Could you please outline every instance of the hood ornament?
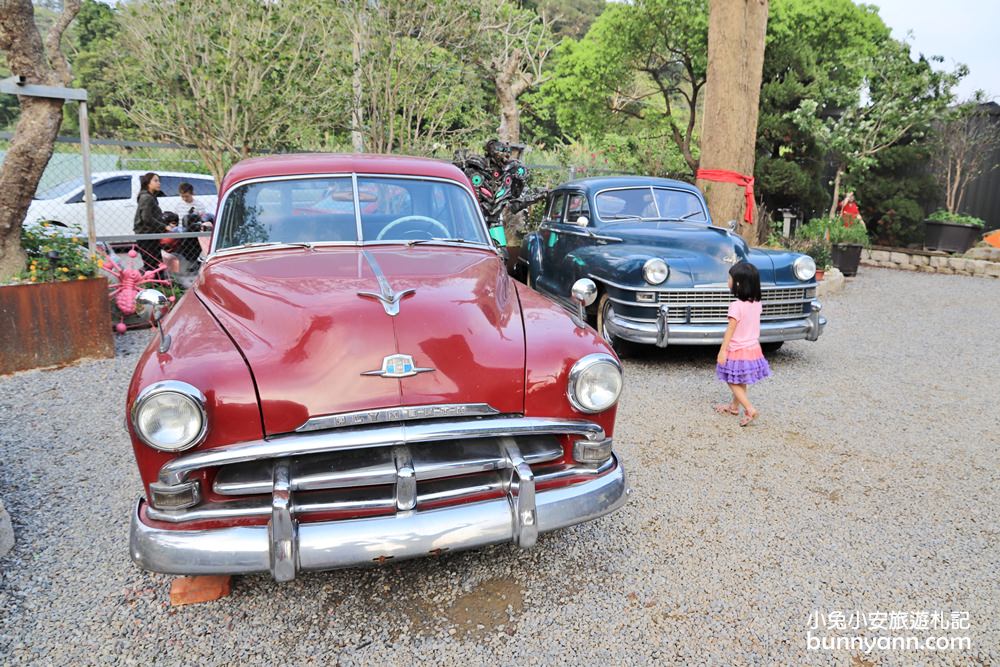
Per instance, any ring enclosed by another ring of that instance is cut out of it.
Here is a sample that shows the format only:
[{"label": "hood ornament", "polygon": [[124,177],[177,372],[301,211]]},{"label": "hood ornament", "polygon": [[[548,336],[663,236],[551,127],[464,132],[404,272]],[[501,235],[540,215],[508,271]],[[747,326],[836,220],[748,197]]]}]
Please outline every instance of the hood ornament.
[{"label": "hood ornament", "polygon": [[436,370],[432,368],[424,368],[416,367],[413,359],[411,355],[401,354],[395,354],[384,357],[381,369],[363,372],[361,374],[367,376],[378,376],[388,378],[400,378],[413,376],[419,373],[430,372]]},{"label": "hood ornament", "polygon": [[379,285],[379,292],[361,291],[357,293],[360,297],[376,299],[380,301],[387,315],[394,317],[399,313],[400,303],[406,296],[413,294],[417,291],[411,288],[396,292],[391,287],[376,260],[367,250],[362,253],[369,265]]},{"label": "hood ornament", "polygon": [[722,261],[728,264],[736,264],[739,260],[738,256],[734,253],[723,257]]}]

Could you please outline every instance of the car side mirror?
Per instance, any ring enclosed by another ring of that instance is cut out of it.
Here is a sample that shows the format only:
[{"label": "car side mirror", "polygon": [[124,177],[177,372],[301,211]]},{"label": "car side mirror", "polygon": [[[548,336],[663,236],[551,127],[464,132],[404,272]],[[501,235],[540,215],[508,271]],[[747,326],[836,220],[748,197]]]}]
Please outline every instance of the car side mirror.
[{"label": "car side mirror", "polygon": [[151,325],[155,326],[160,336],[159,353],[166,353],[169,349],[171,342],[171,336],[162,332],[161,319],[169,312],[170,304],[166,296],[161,292],[155,289],[144,289],[137,294],[135,301],[135,310],[136,314],[148,320]]},{"label": "car side mirror", "polygon": [[596,299],[597,293],[597,287],[593,280],[587,278],[583,278],[576,281],[571,288],[571,297],[578,307],[578,314],[581,327],[586,323],[586,308],[593,304]]}]

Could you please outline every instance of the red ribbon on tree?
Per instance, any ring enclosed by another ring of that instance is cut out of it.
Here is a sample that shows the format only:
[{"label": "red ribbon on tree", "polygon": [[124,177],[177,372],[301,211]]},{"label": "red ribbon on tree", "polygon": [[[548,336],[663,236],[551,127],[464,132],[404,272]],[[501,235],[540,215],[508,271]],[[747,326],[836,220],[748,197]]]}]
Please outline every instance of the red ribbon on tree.
[{"label": "red ribbon on tree", "polygon": [[737,172],[719,169],[698,169],[696,173],[696,178],[702,180],[736,184],[745,188],[745,194],[746,202],[744,220],[747,224],[753,224],[754,194],[753,183],[754,185],[754,178]]}]

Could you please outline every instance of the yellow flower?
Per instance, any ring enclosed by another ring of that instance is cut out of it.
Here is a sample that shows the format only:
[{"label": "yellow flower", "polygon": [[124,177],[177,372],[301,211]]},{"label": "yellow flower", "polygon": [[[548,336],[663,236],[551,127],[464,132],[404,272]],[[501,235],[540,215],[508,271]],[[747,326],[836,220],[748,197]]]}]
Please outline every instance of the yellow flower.
[{"label": "yellow flower", "polygon": [[77,280],[85,280],[88,278],[85,276],[81,275],[77,277]]},{"label": "yellow flower", "polygon": [[72,236],[71,241],[75,243],[79,243],[79,239],[77,237],[73,237]]},{"label": "yellow flower", "polygon": [[60,270],[61,272],[66,273],[70,270],[66,267],[61,267]]},{"label": "yellow flower", "polygon": [[35,263],[31,263],[30,265],[30,269],[33,270],[37,269],[36,268],[36,264]]}]

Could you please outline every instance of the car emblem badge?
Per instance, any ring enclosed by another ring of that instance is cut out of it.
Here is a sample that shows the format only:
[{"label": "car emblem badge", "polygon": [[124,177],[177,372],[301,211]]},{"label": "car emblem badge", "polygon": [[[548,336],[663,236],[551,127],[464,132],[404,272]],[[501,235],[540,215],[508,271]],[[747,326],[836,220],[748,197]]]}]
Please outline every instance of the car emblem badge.
[{"label": "car emblem badge", "polygon": [[416,367],[412,356],[404,354],[395,354],[384,357],[381,369],[364,372],[361,375],[378,376],[388,378],[400,378],[413,376],[422,373],[436,370],[432,368],[422,368]]}]

